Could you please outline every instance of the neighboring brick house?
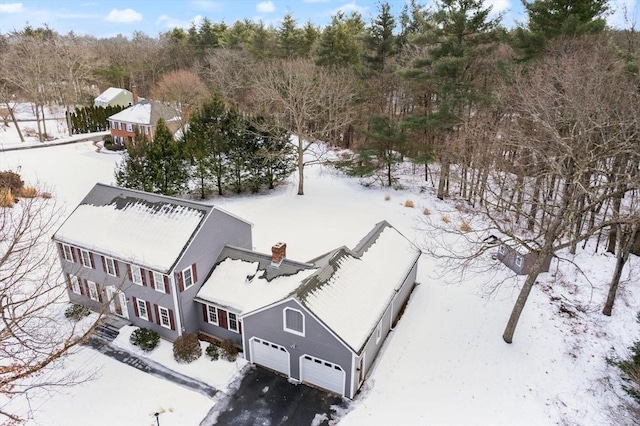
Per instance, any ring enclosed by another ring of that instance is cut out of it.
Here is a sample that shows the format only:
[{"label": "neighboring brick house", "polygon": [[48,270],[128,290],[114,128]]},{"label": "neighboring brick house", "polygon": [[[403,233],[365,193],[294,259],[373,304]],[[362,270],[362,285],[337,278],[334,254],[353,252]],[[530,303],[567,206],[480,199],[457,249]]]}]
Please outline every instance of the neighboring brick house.
[{"label": "neighboring brick house", "polygon": [[173,108],[158,101],[148,100],[138,100],[137,89],[133,88],[133,104],[127,108],[115,114],[108,118],[111,136],[114,143],[125,146],[132,142],[136,129],[149,140],[153,138],[158,121],[161,117],[173,135],[180,127],[182,122],[180,112]]},{"label": "neighboring brick house", "polygon": [[127,319],[136,326],[150,328],[172,341],[184,332],[199,332],[200,319],[193,298],[225,245],[231,244],[247,248],[252,248],[251,224],[213,206],[97,183],[55,233],[52,239],[57,243],[62,269],[67,281],[70,300],[98,311],[106,307],[110,313]]}]

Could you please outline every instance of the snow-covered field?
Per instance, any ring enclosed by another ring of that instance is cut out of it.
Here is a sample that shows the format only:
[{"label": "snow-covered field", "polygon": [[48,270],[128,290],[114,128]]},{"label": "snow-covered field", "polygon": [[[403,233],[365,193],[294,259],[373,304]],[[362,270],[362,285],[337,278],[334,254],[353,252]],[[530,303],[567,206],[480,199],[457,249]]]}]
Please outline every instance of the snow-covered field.
[{"label": "snow-covered field", "polygon": [[[616,261],[611,255],[595,254],[588,248],[574,256],[561,254],[574,262],[553,263],[551,271],[540,276],[518,325],[513,345],[504,344],[501,336],[521,282],[510,276],[506,267],[496,261],[491,274],[471,274],[460,280],[453,270],[443,277],[437,260],[424,255],[419,266],[418,284],[400,323],[391,334],[372,374],[348,411],[337,415],[341,425],[459,424],[524,425],[557,424],[595,425],[622,424],[615,417],[622,393],[606,357],[624,356],[629,345],[640,338],[640,325],[635,317],[640,309],[640,291],[637,287],[640,270],[640,258],[630,256],[612,318],[599,314]],[[254,223],[253,238],[256,250],[268,253],[274,242],[285,241],[289,258],[305,261],[340,245],[354,246],[378,221],[385,219],[420,245],[426,239],[423,208],[429,208],[431,218],[438,218],[441,213],[456,214],[452,203],[437,201],[430,185],[410,176],[405,190],[364,188],[357,179],[347,178],[329,168],[314,166],[306,169],[305,196],[296,196],[295,175],[287,184],[265,195],[216,198],[209,201]],[[35,419],[29,424],[58,425],[153,424],[152,413],[164,409],[167,413],[161,424],[198,424],[215,402],[177,385],[143,374],[87,348],[70,358],[69,368],[82,366],[97,370],[97,378],[89,383],[32,401]],[[94,151],[95,147],[86,142],[69,145],[0,153],[0,170],[20,168],[24,181],[45,183],[67,208],[67,215],[96,182],[113,183],[113,168],[120,155]],[[488,292],[487,280],[505,281],[495,292]],[[14,143],[8,140],[8,132],[0,133],[0,145]],[[402,206],[407,198],[415,202],[415,209]],[[225,387],[234,374],[213,386]],[[205,368],[211,363],[203,357]]]}]

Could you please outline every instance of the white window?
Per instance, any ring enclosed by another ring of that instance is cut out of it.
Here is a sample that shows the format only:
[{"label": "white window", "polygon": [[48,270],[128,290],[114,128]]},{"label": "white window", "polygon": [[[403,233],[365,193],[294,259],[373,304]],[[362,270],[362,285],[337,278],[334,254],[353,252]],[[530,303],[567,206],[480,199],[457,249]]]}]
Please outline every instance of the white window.
[{"label": "white window", "polygon": [[113,276],[117,276],[116,271],[115,263],[114,259],[106,257],[105,258],[106,268],[107,274]]},{"label": "white window", "polygon": [[523,257],[522,255],[518,255],[515,260],[515,263],[516,267],[522,267],[523,261]]},{"label": "white window", "polygon": [[192,266],[190,266],[190,267],[184,270],[183,271],[184,289],[188,288],[194,284]]},{"label": "white window", "polygon": [[378,323],[376,330],[376,344],[380,342],[382,336],[381,327],[381,323]]},{"label": "white window", "polygon": [[160,318],[160,323],[163,327],[171,329],[171,324],[170,320],[169,311],[167,308],[162,307],[158,307],[158,310]]},{"label": "white window", "polygon": [[150,132],[148,131],[150,130],[149,126],[145,126],[144,129],[144,133],[147,135],[149,135]]},{"label": "white window", "polygon": [[207,304],[208,322],[218,326],[218,319],[217,308],[213,306]]},{"label": "white window", "polygon": [[149,319],[146,302],[144,300],[135,298],[138,309],[138,316],[143,319],[149,321]]},{"label": "white window", "polygon": [[73,257],[72,248],[68,245],[64,244],[62,245],[63,249],[63,256],[65,260],[70,261],[74,261]]},{"label": "white window", "polygon": [[131,123],[127,123],[126,126],[126,130],[129,132],[133,132],[133,125]]},{"label": "white window", "polygon": [[88,268],[92,268],[94,267],[93,262],[93,260],[89,252],[85,250],[81,250],[81,255],[83,266],[84,266]]},{"label": "white window", "polygon": [[80,285],[78,277],[74,276],[70,276],[71,286],[73,292],[77,294],[81,294]]},{"label": "white window", "polygon": [[304,315],[300,311],[293,309],[289,308],[285,308],[283,312],[284,320],[284,330],[291,333],[300,335],[304,336],[305,332]]},{"label": "white window", "polygon": [[122,123],[120,122],[117,123],[118,130],[121,130],[122,128]]},{"label": "white window", "polygon": [[99,299],[97,287],[95,282],[89,281],[88,280],[89,295],[92,300],[99,301]]},{"label": "white window", "polygon": [[116,122],[114,121],[112,121],[110,122],[111,126],[112,129],[116,129]]},{"label": "white window", "polygon": [[165,293],[164,279],[164,275],[161,274],[157,272],[153,272],[155,290]]},{"label": "white window", "polygon": [[135,265],[131,265],[131,271],[133,284],[134,283],[142,286],[143,284],[142,276],[142,272],[140,267]]},{"label": "white window", "polygon": [[499,253],[503,255],[505,254],[506,249],[504,244],[501,244],[499,247]]},{"label": "white window", "polygon": [[237,315],[234,313],[228,312],[228,329],[235,332],[239,332],[238,325]]}]

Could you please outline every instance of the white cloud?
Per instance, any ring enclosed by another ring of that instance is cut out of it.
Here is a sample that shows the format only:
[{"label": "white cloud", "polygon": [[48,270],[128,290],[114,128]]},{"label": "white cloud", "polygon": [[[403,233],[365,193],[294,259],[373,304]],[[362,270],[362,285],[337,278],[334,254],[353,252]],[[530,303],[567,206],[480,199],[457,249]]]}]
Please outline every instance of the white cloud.
[{"label": "white cloud", "polygon": [[125,23],[131,23],[141,21],[143,18],[142,14],[132,9],[128,8],[123,10],[114,9],[110,12],[106,18],[106,20],[110,22]]},{"label": "white cloud", "polygon": [[190,28],[192,24],[198,27],[202,22],[204,18],[202,15],[197,15],[192,19],[188,21],[172,18],[165,13],[157,18],[156,23],[157,25],[161,25],[165,28],[182,28],[186,30]]},{"label": "white cloud", "polygon": [[271,1],[264,1],[259,3],[258,3],[256,7],[257,11],[261,13],[270,13],[274,12],[276,8],[275,7],[274,3]]},{"label": "white cloud", "polygon": [[354,2],[350,2],[352,3],[347,3],[337,8],[332,11],[332,16],[337,14],[337,13],[341,12],[347,15],[353,12],[356,12],[364,16],[369,9],[368,7],[359,6]]},{"label": "white cloud", "polygon": [[0,5],[0,13],[20,13],[24,11],[23,4],[21,3],[3,3],[1,4]]}]

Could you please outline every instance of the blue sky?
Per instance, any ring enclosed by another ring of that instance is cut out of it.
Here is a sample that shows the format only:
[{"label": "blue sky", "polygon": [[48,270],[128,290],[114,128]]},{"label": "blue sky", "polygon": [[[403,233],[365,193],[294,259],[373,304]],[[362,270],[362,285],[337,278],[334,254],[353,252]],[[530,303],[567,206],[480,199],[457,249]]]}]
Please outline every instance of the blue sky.
[{"label": "blue sky", "polygon": [[[135,31],[142,31],[151,37],[175,27],[189,28],[191,22],[200,22],[205,16],[213,22],[232,23],[246,18],[255,21],[261,20],[264,24],[277,26],[285,14],[290,12],[300,26],[309,20],[319,26],[325,26],[336,12],[343,11],[348,14],[353,11],[359,11],[367,23],[377,14],[379,0],[225,0],[124,0],[0,0],[0,33],[23,29],[27,23],[34,27],[47,24],[53,29],[64,34],[72,30],[78,34],[108,37],[120,34],[129,36]],[[517,22],[525,22],[521,0],[485,0],[486,5],[493,5],[493,10],[504,14],[503,25],[510,27]],[[623,3],[631,12],[631,16],[638,16],[637,0],[613,0],[611,4],[615,11],[608,19],[609,24],[616,27],[627,27],[621,13]],[[394,14],[398,16],[406,0],[388,0]],[[421,0],[421,4],[430,4],[432,0]]]}]

